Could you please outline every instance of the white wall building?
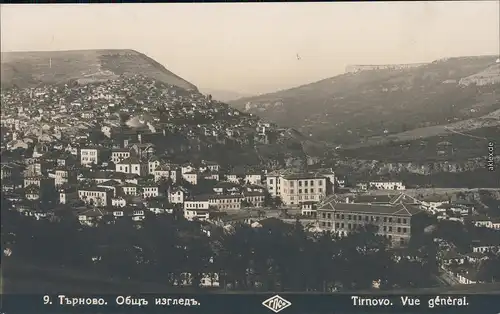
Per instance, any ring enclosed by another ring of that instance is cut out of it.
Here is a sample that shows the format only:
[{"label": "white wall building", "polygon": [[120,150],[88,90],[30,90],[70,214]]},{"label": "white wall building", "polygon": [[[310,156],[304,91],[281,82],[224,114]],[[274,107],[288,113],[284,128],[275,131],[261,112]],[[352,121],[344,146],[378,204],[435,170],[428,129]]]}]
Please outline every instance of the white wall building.
[{"label": "white wall building", "polygon": [[373,182],[369,182],[369,187],[373,189],[386,190],[404,190],[406,189],[405,185],[401,182],[397,181],[371,181]]}]

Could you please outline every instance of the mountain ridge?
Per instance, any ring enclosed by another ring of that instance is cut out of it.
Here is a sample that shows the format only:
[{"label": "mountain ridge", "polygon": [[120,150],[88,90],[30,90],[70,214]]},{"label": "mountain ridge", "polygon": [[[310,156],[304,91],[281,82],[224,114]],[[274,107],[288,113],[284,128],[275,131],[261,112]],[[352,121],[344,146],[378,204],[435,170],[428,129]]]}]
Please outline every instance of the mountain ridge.
[{"label": "mountain ridge", "polygon": [[177,86],[187,90],[198,90],[196,86],[170,71],[161,64],[145,54],[132,49],[87,49],[83,50],[45,51],[27,51],[1,52],[1,62],[2,68],[1,72],[2,86],[7,87],[16,86],[21,88],[28,87],[34,87],[45,84],[56,84],[77,81],[88,83],[113,79],[121,75],[128,75],[141,74],[171,85]]},{"label": "mountain ridge", "polygon": [[[441,125],[486,115],[491,112],[500,109],[499,74],[494,74],[496,56],[481,56],[444,58],[426,64],[398,69],[374,69],[342,74],[315,82],[272,93],[230,101],[231,105],[246,112],[255,114],[266,120],[285,126],[295,128],[306,134],[312,134],[314,138],[339,144],[351,144],[375,136],[384,136],[435,125]],[[487,79],[476,79],[474,75],[487,71],[489,76]],[[473,76],[473,84],[463,84],[463,79]],[[392,67],[398,65],[383,65]]]}]

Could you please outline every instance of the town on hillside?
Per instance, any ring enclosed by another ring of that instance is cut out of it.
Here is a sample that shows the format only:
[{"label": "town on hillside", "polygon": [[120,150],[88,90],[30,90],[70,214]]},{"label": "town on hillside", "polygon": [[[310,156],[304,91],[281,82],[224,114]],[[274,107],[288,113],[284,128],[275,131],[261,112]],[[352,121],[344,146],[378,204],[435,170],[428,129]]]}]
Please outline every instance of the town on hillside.
[{"label": "town on hillside", "polygon": [[[500,281],[500,205],[498,191],[449,191],[443,192],[406,189],[404,182],[369,181],[350,184],[348,177],[338,175],[333,168],[315,169],[278,167],[268,168],[264,163],[237,167],[226,161],[232,158],[230,151],[221,153],[226,160],[204,155],[196,146],[265,144],[279,141],[281,131],[277,126],[214,101],[210,97],[165,85],[139,75],[103,82],[83,85],[76,82],[55,86],[2,90],[1,144],[2,216],[7,212],[11,220],[2,219],[2,250],[6,259],[48,258],[47,264],[86,269],[98,267],[117,270],[112,276],[133,280],[155,280],[159,276],[143,275],[143,269],[167,269],[163,280],[173,285],[242,290],[263,290],[292,289],[306,291],[331,291],[409,287],[448,287],[458,285],[476,285]],[[280,268],[294,274],[308,264],[311,281],[290,282]],[[347,278],[339,273],[325,275],[328,281],[314,271],[338,267],[349,269]],[[391,271],[399,274],[397,279],[376,268],[377,262],[388,266]],[[323,255],[342,246],[349,256]],[[153,242],[165,250],[170,244],[172,250],[159,257],[159,249],[150,249]],[[145,237],[151,242],[134,242],[127,232]],[[360,267],[371,268],[375,269],[368,275],[354,275]],[[39,239],[44,236],[58,246],[48,255],[51,246]],[[300,255],[314,250],[321,252],[316,259]],[[120,247],[127,246],[114,260],[109,253]],[[292,259],[301,257],[300,265],[292,265]],[[197,157],[189,160],[192,150],[197,150]],[[381,248],[389,255],[383,257],[378,256]],[[173,245],[173,232],[180,242]],[[276,252],[287,254],[282,261]],[[372,248],[360,253],[355,248]],[[81,242],[64,244],[61,240]],[[38,236],[24,236],[32,232]],[[182,255],[177,250],[189,252]]]}]

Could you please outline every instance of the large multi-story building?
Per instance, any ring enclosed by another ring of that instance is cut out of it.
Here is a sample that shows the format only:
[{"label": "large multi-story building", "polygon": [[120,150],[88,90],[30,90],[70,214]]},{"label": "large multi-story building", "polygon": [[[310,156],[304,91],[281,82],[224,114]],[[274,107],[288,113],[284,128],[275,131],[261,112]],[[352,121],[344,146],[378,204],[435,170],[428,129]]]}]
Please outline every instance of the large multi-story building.
[{"label": "large multi-story building", "polygon": [[210,206],[213,206],[220,210],[237,210],[241,209],[241,202],[242,202],[244,198],[242,195],[237,194],[235,195],[211,195],[209,198],[209,202]]},{"label": "large multi-story building", "polygon": [[300,206],[301,203],[313,201],[314,202],[319,202],[324,199],[327,194],[327,179],[326,177],[314,174],[294,174],[280,177],[279,186],[280,196],[284,205],[291,206]]},{"label": "large multi-story building", "polygon": [[80,199],[86,203],[94,205],[98,207],[105,207],[111,205],[112,191],[101,187],[91,187],[87,188],[83,188],[78,190],[78,195]]},{"label": "large multi-story building", "polygon": [[374,225],[377,229],[377,233],[384,236],[388,239],[395,245],[407,245],[415,226],[419,231],[418,219],[415,219],[424,213],[416,206],[402,203],[388,204],[380,204],[338,203],[333,201],[322,204],[317,210],[318,223],[321,229],[335,232],[341,235],[345,235],[356,230],[365,225]]}]

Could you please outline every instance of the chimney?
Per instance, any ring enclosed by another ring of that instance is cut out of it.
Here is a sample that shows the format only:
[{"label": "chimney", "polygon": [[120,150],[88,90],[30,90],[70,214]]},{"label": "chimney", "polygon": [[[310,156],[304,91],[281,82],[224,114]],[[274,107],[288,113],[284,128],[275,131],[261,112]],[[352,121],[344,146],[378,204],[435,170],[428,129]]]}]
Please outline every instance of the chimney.
[{"label": "chimney", "polygon": [[346,203],[349,203],[349,197],[347,196],[345,200]]}]

